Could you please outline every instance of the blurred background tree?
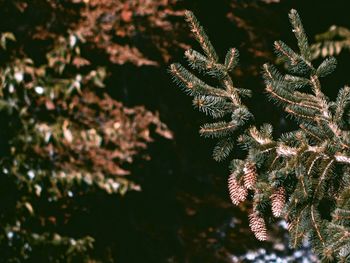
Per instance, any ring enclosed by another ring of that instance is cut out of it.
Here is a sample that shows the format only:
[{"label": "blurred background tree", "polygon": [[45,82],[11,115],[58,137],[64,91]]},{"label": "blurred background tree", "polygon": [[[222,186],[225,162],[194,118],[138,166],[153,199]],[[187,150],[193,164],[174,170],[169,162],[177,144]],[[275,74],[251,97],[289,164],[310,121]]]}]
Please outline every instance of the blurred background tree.
[{"label": "blurred background tree", "polygon": [[[266,262],[276,260],[276,256],[300,260],[308,251],[289,251],[283,228],[276,224],[276,242],[262,243],[255,240],[249,230],[245,206],[232,207],[226,187],[226,165],[219,165],[212,160],[210,153],[213,144],[198,137],[197,129],[206,117],[193,111],[189,99],[174,88],[166,69],[172,61],[181,61],[185,49],[197,45],[191,37],[183,17],[184,9],[190,9],[195,13],[212,39],[220,57],[224,57],[227,49],[233,45],[240,50],[242,63],[234,75],[242,88],[251,88],[256,95],[248,103],[258,122],[266,115],[270,115],[277,133],[293,128],[291,121],[273,107],[266,108],[263,82],[259,75],[262,63],[273,60],[271,45],[275,39],[293,40],[285,14],[292,8],[298,9],[310,36],[325,32],[333,24],[349,28],[347,0],[326,1],[315,4],[300,0],[221,1],[179,0],[119,0],[0,0],[0,59],[1,77],[0,116],[3,127],[0,131],[1,174],[0,179],[0,261],[8,262],[256,262],[259,257]],[[339,69],[325,82],[326,94],[333,98],[341,85],[345,84],[350,59],[348,52],[342,52],[338,58]],[[314,18],[322,13],[322,20]]]}]

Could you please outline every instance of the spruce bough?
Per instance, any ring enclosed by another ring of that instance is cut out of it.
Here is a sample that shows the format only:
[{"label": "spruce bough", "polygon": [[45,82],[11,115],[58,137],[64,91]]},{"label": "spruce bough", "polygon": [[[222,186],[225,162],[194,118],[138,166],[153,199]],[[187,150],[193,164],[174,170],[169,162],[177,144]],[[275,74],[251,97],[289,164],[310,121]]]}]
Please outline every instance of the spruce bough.
[{"label": "spruce bough", "polygon": [[[214,118],[215,122],[204,124],[200,129],[200,134],[205,137],[217,138],[218,142],[213,151],[213,158],[218,161],[228,158],[237,142],[246,150],[246,159],[233,159],[230,166],[231,173],[228,179],[229,192],[233,204],[238,205],[251,196],[252,204],[249,220],[250,226],[257,239],[262,241],[269,238],[266,222],[270,221],[270,216],[282,218],[287,221],[290,234],[290,243],[292,247],[299,247],[304,239],[308,239],[321,260],[350,262],[350,121],[349,117],[350,95],[350,87],[344,87],[339,91],[336,101],[332,101],[322,92],[320,79],[333,72],[336,66],[336,59],[332,57],[327,58],[317,66],[312,63],[312,53],[297,10],[290,10],[289,17],[298,44],[299,52],[293,50],[282,41],[276,41],[274,45],[277,57],[285,62],[287,74],[282,74],[271,64],[263,64],[263,75],[268,96],[294,119],[300,128],[284,134],[277,138],[273,138],[271,124],[265,124],[260,127],[254,126],[253,115],[242,102],[242,97],[251,97],[251,91],[234,86],[231,75],[238,62],[238,50],[233,48],[228,51],[223,63],[219,61],[218,56],[208,37],[192,12],[186,11],[186,18],[195,37],[203,49],[203,53],[188,49],[185,54],[191,69],[216,79],[219,86],[213,87],[202,80],[180,64],[175,63],[170,66],[170,71],[175,81],[187,93],[193,97],[193,104],[200,111]],[[238,131],[239,137],[234,138]]]}]

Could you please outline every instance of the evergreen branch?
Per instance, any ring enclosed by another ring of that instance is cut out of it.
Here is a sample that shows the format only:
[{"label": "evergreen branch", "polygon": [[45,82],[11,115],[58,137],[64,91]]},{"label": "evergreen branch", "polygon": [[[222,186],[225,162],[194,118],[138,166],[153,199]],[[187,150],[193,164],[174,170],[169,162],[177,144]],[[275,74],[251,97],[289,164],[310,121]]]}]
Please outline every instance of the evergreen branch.
[{"label": "evergreen branch", "polygon": [[302,125],[298,126],[306,133],[317,140],[317,141],[322,142],[323,140],[316,134],[319,133],[319,130],[317,130],[313,131],[311,127],[311,125],[300,124]]},{"label": "evergreen branch", "polygon": [[221,79],[227,74],[226,68],[222,65],[214,62],[213,61],[208,59],[204,56],[195,50],[190,49],[185,52],[185,56],[187,59],[191,67],[209,75],[216,78]]},{"label": "evergreen branch", "polygon": [[331,58],[326,58],[319,66],[316,71],[316,75],[319,77],[324,77],[332,73],[335,69],[337,65],[337,60],[333,57],[329,57]]},{"label": "evergreen branch", "polygon": [[310,62],[306,60],[293,51],[290,47],[283,42],[281,41],[275,41],[274,44],[276,54],[287,63],[287,66],[291,72],[298,74],[306,74],[314,70],[314,69]]},{"label": "evergreen branch", "polygon": [[317,76],[318,75],[313,75],[310,77],[311,85],[312,83],[312,88],[313,92],[319,101],[322,107],[325,111],[327,111],[326,115],[329,116],[331,115],[328,112],[328,107],[326,101],[325,96],[322,92],[321,89],[321,85],[319,80]]},{"label": "evergreen branch", "polygon": [[323,116],[319,114],[319,110],[314,110],[316,109],[301,106],[297,105],[288,105],[285,109],[285,111],[301,119],[301,121],[308,120],[313,121],[317,121],[324,118]]},{"label": "evergreen branch", "polygon": [[304,198],[307,198],[308,195],[304,180],[305,178],[304,176],[300,176],[299,179],[299,180],[301,184],[304,196]]},{"label": "evergreen branch", "polygon": [[[304,238],[309,237],[316,252],[323,258],[329,259],[334,255],[337,260],[348,259],[350,255],[350,182],[350,120],[349,116],[350,88],[345,86],[339,93],[335,102],[330,102],[321,89],[320,78],[332,72],[336,66],[336,60],[332,58],[325,59],[315,70],[311,62],[311,50],[299,16],[295,10],[291,10],[289,16],[298,44],[300,53],[295,52],[281,40],[274,43],[276,54],[286,61],[287,73],[282,75],[273,65],[263,64],[263,75],[268,96],[283,107],[287,113],[296,118],[299,128],[291,132],[283,134],[274,141],[272,134],[272,126],[265,124],[258,129],[254,126],[245,125],[248,120],[252,120],[253,116],[241,101],[242,96],[251,96],[251,91],[235,87],[229,73],[236,66],[238,59],[237,49],[230,49],[226,56],[224,65],[219,63],[216,56],[211,55],[213,49],[197,20],[189,19],[196,37],[202,45],[205,56],[192,50],[185,52],[191,67],[203,73],[211,75],[217,78],[220,85],[219,89],[211,87],[178,64],[171,65],[171,71],[176,81],[191,95],[195,96],[194,105],[201,111],[215,118],[223,117],[227,113],[231,113],[231,119],[203,125],[200,130],[202,136],[220,138],[213,152],[213,159],[220,161],[227,157],[234,147],[234,135],[239,127],[243,132],[237,139],[247,153],[243,160],[235,159],[230,164],[231,175],[228,180],[229,193],[232,203],[237,205],[246,200],[249,188],[253,195],[252,212],[249,217],[249,224],[257,239],[266,241],[267,235],[264,214],[270,206],[275,217],[283,214],[289,223],[288,229],[291,235],[291,243],[294,247],[301,243]],[[334,207],[323,209],[323,202],[336,203]],[[303,88],[303,93],[297,90]]]},{"label": "evergreen branch", "polygon": [[218,61],[218,57],[215,50],[210,41],[203,28],[198,21],[194,15],[191,11],[186,11],[185,14],[186,20],[189,24],[191,28],[191,31],[194,35],[196,39],[201,46],[206,55],[212,62],[216,62]]},{"label": "evergreen branch", "polygon": [[260,128],[260,131],[262,135],[271,139],[272,139],[273,127],[272,125],[268,123],[264,123]]},{"label": "evergreen branch", "polygon": [[320,229],[317,222],[316,217],[316,213],[317,213],[315,209],[314,205],[311,205],[311,214],[312,224],[315,230],[320,241],[321,241],[323,246],[325,246],[325,241],[322,235],[321,234]]},{"label": "evergreen branch", "polygon": [[313,169],[315,164],[319,159],[323,157],[322,155],[315,155],[315,157],[312,161],[308,169],[307,174],[309,177],[310,177],[312,170]]},{"label": "evergreen branch", "polygon": [[286,145],[282,144],[279,144],[276,150],[277,154],[280,156],[288,157],[290,156],[294,156],[298,154],[298,150],[296,148],[290,147]]},{"label": "evergreen branch", "polygon": [[238,88],[236,88],[238,94],[242,97],[248,97],[248,98],[252,97],[252,91],[248,89]]},{"label": "evergreen branch", "polygon": [[281,41],[275,41],[274,44],[275,50],[277,54],[279,57],[283,57],[289,61],[291,65],[298,65],[296,64],[300,63],[300,57],[288,46],[283,42]]},{"label": "evergreen branch", "polygon": [[319,110],[321,109],[319,107],[301,102],[297,101],[300,99],[298,98],[293,96],[293,94],[289,93],[286,91],[281,92],[281,89],[279,94],[278,92],[277,94],[276,89],[275,89],[270,85],[269,85],[264,89],[272,95],[272,97],[278,99],[277,101],[282,101],[292,105],[300,106],[300,107],[312,109],[320,111]]},{"label": "evergreen branch", "polygon": [[234,147],[234,141],[230,136],[229,138],[225,138],[219,141],[215,147],[213,151],[213,158],[215,161],[219,161],[219,162],[227,158],[231,152]]},{"label": "evergreen branch", "polygon": [[239,61],[239,53],[237,49],[233,48],[231,48],[227,53],[225,59],[225,66],[228,72],[231,72],[237,65]]},{"label": "evergreen branch", "polygon": [[314,117],[305,115],[299,112],[297,112],[293,110],[288,107],[287,106],[284,110],[288,113],[297,118],[298,119],[303,120],[301,121],[306,120],[310,120],[308,121],[313,122],[317,121]]},{"label": "evergreen branch", "polygon": [[[329,238],[333,241],[329,242],[328,249],[332,249],[333,253],[339,252],[339,256],[343,256],[340,254],[344,254],[344,248],[348,249],[348,245],[350,241],[350,232],[349,228],[347,228],[341,225],[330,223],[328,232],[330,233],[331,238]],[[345,254],[345,258],[349,256],[349,252]],[[341,261],[343,262],[347,262],[347,260],[345,261]]]},{"label": "evergreen branch", "polygon": [[239,96],[238,89],[234,87],[231,77],[227,75],[221,81],[222,86],[223,86],[230,95],[230,98],[234,105],[238,107],[238,106],[242,105],[241,100]]},{"label": "evergreen branch", "polygon": [[329,173],[329,171],[334,162],[334,159],[331,159],[327,164],[324,169],[319,179],[318,178],[318,183],[315,189],[313,197],[314,201],[319,195],[319,192],[326,178],[326,177]]},{"label": "evergreen branch", "polygon": [[336,153],[334,156],[334,157],[337,162],[350,164],[350,157],[346,155],[340,153]]},{"label": "evergreen branch", "polygon": [[333,219],[333,221],[337,222],[339,224],[345,224],[350,221],[350,210],[337,208],[333,213],[332,215]]},{"label": "evergreen branch", "polygon": [[260,131],[256,130],[258,129],[254,126],[249,129],[249,133],[254,140],[261,145],[264,145],[269,144],[273,142],[268,136],[264,136]]},{"label": "evergreen branch", "polygon": [[245,106],[242,105],[234,110],[233,109],[232,116],[232,120],[236,122],[237,122],[238,126],[241,126],[248,120],[252,117],[252,115],[249,111]]},{"label": "evergreen branch", "polygon": [[199,111],[203,112],[207,115],[209,115],[213,117],[214,118],[220,118],[224,116],[226,114],[230,112],[232,105],[225,100],[225,99],[221,97],[209,96],[196,96],[193,100],[193,106],[199,109]]},{"label": "evergreen branch", "polygon": [[184,88],[186,92],[193,96],[202,95],[207,95],[230,98],[230,95],[225,91],[221,89],[211,87],[205,83],[195,76],[182,66],[181,65],[176,63],[170,66],[170,70],[173,76],[175,81]]},{"label": "evergreen branch", "polygon": [[296,91],[294,91],[293,94],[296,98],[297,97],[302,101],[308,104],[318,108],[319,109],[321,108],[319,100],[314,95],[302,92]]},{"label": "evergreen branch", "polygon": [[284,81],[288,83],[287,86],[291,88],[289,89],[300,89],[305,87],[309,85],[310,85],[310,80],[306,78],[292,75],[286,74],[284,77]]},{"label": "evergreen branch", "polygon": [[305,210],[306,212],[307,207],[304,207],[300,212],[298,216],[288,224],[288,231],[292,234],[293,240],[292,247],[297,247],[299,243],[303,240],[306,234],[305,229],[302,228],[301,223],[303,221],[302,218],[305,217],[304,212]]},{"label": "evergreen branch", "polygon": [[296,37],[301,54],[305,60],[310,61],[311,59],[311,53],[307,38],[299,15],[295,9],[292,9],[289,14],[290,21],[293,27],[293,31]]},{"label": "evergreen branch", "polygon": [[342,125],[343,125],[344,122],[343,119],[344,110],[347,109],[350,104],[350,87],[346,86],[340,90],[337,97],[336,102],[335,101],[336,108],[335,112],[334,117],[335,120]]},{"label": "evergreen branch", "polygon": [[236,130],[238,126],[237,122],[231,121],[233,122],[226,122],[222,121],[220,122],[204,124],[200,129],[200,134],[205,137],[210,137],[214,138],[223,137]]},{"label": "evergreen branch", "polygon": [[272,65],[265,63],[263,66],[263,75],[265,82],[266,86],[272,85],[273,86],[281,86],[286,89],[290,91],[294,91],[295,89],[299,89],[308,85],[310,85],[310,80],[306,78],[302,77],[295,76],[287,74],[284,76]]},{"label": "evergreen branch", "polygon": [[274,66],[268,63],[265,63],[263,66],[263,76],[266,83],[269,84],[274,80],[283,80],[283,77]]}]

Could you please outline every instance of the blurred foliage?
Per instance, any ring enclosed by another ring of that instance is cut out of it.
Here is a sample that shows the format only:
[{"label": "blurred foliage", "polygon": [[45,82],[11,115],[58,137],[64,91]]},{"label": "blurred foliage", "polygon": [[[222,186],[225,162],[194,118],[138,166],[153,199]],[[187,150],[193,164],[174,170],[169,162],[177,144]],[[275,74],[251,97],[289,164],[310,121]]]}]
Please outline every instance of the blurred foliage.
[{"label": "blurred foliage", "polygon": [[[183,48],[188,47],[181,39],[179,27],[183,27],[183,23],[176,22],[178,17],[182,16],[183,12],[176,7],[178,1],[172,0],[153,1],[149,0],[131,0],[127,1],[117,0],[66,0],[62,1],[54,0],[16,0],[7,2],[2,6],[7,13],[15,14],[23,19],[34,18],[32,27],[27,32],[22,28],[17,28],[24,38],[33,38],[40,42],[52,41],[58,37],[63,29],[69,29],[79,34],[87,40],[87,46],[109,59],[112,63],[119,64],[130,62],[138,66],[147,65],[157,65],[161,62],[167,63],[170,57],[170,48]],[[19,21],[12,21],[8,25],[15,24]]]},{"label": "blurred foliage", "polygon": [[350,50],[350,30],[345,27],[338,26],[332,25],[326,32],[316,35],[315,38],[316,43],[311,46],[313,53],[313,58],[315,59],[319,57],[325,57],[330,56],[339,55],[342,50]]},{"label": "blurred foliage", "polygon": [[22,262],[27,259],[49,262],[76,262],[77,258],[86,260],[90,258],[89,250],[93,247],[94,238],[86,233],[82,233],[78,236],[64,233],[72,213],[90,208],[79,206],[74,200],[90,193],[125,194],[128,190],[141,191],[140,186],[128,178],[129,171],[124,166],[133,162],[135,156],[147,147],[148,143],[152,142],[151,129],[162,136],[171,139],[172,134],[165,125],[159,120],[159,116],[148,111],[143,107],[125,108],[123,104],[114,100],[103,91],[106,72],[104,68],[90,69],[89,61],[80,55],[80,44],[85,41],[78,33],[58,38],[46,56],[48,62],[38,65],[24,54],[18,55],[17,48],[10,48],[15,40],[14,34],[6,32],[1,35],[3,51],[8,58],[0,67],[1,92],[0,97],[0,117],[3,123],[1,141],[2,156],[1,161],[0,221],[2,226],[0,236],[0,255],[7,262]]},{"label": "blurred foliage", "polygon": [[147,65],[158,65],[158,58],[147,55],[141,48],[140,42],[147,42],[143,44],[152,46],[155,52],[164,62],[168,62],[170,56],[169,51],[169,47],[183,47],[187,46],[178,39],[178,28],[181,24],[173,22],[174,18],[183,16],[183,11],[174,10],[177,0],[163,0],[159,1],[141,0],[122,1],[104,0],[76,0],[75,3],[80,2],[82,5],[80,13],[81,17],[75,28],[79,32],[98,48],[104,50],[112,63],[123,64],[126,62],[130,62],[138,66]]}]

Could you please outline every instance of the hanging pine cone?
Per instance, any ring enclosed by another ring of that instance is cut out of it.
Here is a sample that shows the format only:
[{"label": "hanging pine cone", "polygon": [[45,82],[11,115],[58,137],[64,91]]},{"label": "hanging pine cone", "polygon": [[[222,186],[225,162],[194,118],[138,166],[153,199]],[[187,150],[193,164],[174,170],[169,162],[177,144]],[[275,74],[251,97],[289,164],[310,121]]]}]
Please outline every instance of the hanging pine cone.
[{"label": "hanging pine cone", "polygon": [[285,205],[286,200],[285,195],[285,190],[283,187],[279,187],[279,188],[275,190],[273,194],[271,196],[272,208],[272,212],[275,217],[281,217],[283,209]]},{"label": "hanging pine cone", "polygon": [[267,240],[267,232],[265,222],[263,218],[256,212],[254,212],[249,215],[249,225],[256,238],[261,241],[263,241]]},{"label": "hanging pine cone", "polygon": [[228,186],[231,200],[233,204],[238,205],[240,202],[245,201],[248,193],[247,189],[243,186],[240,185],[237,181],[234,176],[230,176],[228,180]]},{"label": "hanging pine cone", "polygon": [[244,167],[243,169],[244,175],[243,179],[244,181],[244,186],[248,189],[254,189],[257,178],[257,173],[255,164],[251,162],[247,162]]}]

